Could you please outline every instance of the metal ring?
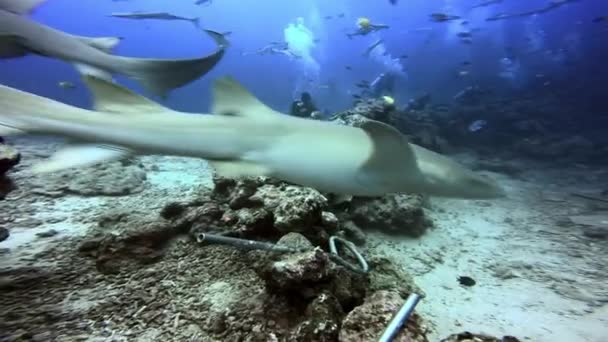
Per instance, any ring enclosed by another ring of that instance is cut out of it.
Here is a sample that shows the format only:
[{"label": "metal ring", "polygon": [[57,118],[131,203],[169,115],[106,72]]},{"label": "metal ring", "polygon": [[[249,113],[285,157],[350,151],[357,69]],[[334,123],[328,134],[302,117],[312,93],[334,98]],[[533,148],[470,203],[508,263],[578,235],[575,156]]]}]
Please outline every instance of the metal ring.
[{"label": "metal ring", "polygon": [[[345,239],[335,236],[331,236],[329,240],[330,255],[333,256],[332,259],[339,264],[355,272],[365,274],[369,272],[369,266],[365,259],[362,255],[357,249],[354,243]],[[354,265],[346,260],[340,256],[336,245],[336,241],[338,241],[355,256],[358,262],[358,265]]]},{"label": "metal ring", "polygon": [[196,240],[198,243],[202,243],[204,242],[206,238],[206,234],[205,233],[201,233],[196,236]]}]

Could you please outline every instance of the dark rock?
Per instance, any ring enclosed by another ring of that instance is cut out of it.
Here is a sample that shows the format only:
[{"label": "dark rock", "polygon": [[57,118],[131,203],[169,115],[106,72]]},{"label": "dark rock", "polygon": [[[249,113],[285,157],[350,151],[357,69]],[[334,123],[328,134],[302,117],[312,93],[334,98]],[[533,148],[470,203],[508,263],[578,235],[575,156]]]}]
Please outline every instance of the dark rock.
[{"label": "dark rock", "polygon": [[5,175],[0,174],[0,200],[4,200],[6,196],[7,195],[12,191],[16,189],[16,186],[12,179],[8,177]]},{"label": "dark rock", "polygon": [[41,238],[45,238],[52,237],[58,234],[59,234],[59,232],[53,229],[48,230],[43,232],[36,233],[36,237],[37,236]]},{"label": "dark rock", "polygon": [[339,302],[331,293],[323,293],[318,295],[308,306],[305,313],[305,320],[296,326],[292,331],[288,339],[290,341],[336,341],[339,333],[341,321],[344,315]]},{"label": "dark rock", "polygon": [[504,336],[501,338],[497,338],[492,336],[481,334],[475,334],[468,332],[462,332],[464,333],[453,334],[446,338],[441,340],[440,342],[470,342],[468,341],[475,342],[520,342],[520,340],[515,337],[511,336]]},{"label": "dark rock", "polygon": [[[341,330],[339,336],[339,341],[347,342],[352,341],[377,341],[380,337],[394,315],[398,311],[405,301],[397,292],[385,291],[378,291],[367,297],[362,305],[355,308],[349,313],[343,321]],[[415,312],[397,335],[393,341],[411,342],[418,341],[428,341],[425,336],[426,330],[417,314]]]},{"label": "dark rock", "polygon": [[0,227],[0,242],[5,240],[10,236],[9,231],[8,229],[4,227]]},{"label": "dark rock", "polygon": [[340,124],[358,127],[362,123],[370,119],[383,122],[390,124],[389,117],[392,111],[394,111],[394,107],[381,99],[371,99],[364,99],[356,103],[355,107],[351,109],[333,115],[330,120]]},{"label": "dark rock", "polygon": [[340,227],[340,231],[338,235],[358,245],[363,245],[366,240],[366,235],[363,230],[351,221],[347,221],[342,223]]},{"label": "dark rock", "polygon": [[390,233],[394,233],[417,237],[421,235],[432,226],[432,221],[426,217],[423,207],[425,203],[423,197],[419,195],[387,195],[377,198],[354,198],[349,211],[347,215],[357,226],[363,229],[375,229]]},{"label": "dark rock", "polygon": [[164,206],[160,213],[160,216],[165,219],[171,219],[176,218],[181,215],[183,214],[186,209],[186,207],[185,206],[181,204],[176,202],[172,202]]},{"label": "dark rock", "polygon": [[21,159],[20,153],[16,151],[13,147],[0,143],[0,176],[4,175],[7,172],[19,163]]},{"label": "dark rock", "polygon": [[266,278],[268,287],[296,293],[301,297],[306,298],[312,298],[315,296],[314,285],[327,281],[330,277],[333,271],[330,266],[330,261],[327,254],[317,247],[313,251],[285,255],[278,261],[273,262],[270,266]]},{"label": "dark rock", "polygon": [[404,270],[390,261],[388,258],[382,257],[371,257],[368,261],[371,270],[369,275],[370,281],[368,290],[371,292],[375,292],[383,290],[396,291],[404,298],[413,293],[424,295],[424,293],[415,283],[413,277]]}]

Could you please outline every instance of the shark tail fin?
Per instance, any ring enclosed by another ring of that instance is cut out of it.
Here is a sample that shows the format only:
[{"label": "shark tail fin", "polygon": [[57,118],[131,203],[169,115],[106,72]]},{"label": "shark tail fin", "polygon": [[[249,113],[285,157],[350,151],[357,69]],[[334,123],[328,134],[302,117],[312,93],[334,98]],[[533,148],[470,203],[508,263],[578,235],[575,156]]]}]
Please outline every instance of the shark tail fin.
[{"label": "shark tail fin", "polygon": [[64,104],[50,99],[2,85],[0,85],[0,136],[5,135],[13,135],[38,132],[47,120],[52,118],[53,113],[60,115],[71,115],[72,112],[76,115],[82,115],[83,109]]},{"label": "shark tail fin", "polygon": [[201,28],[200,25],[200,18],[198,17],[196,17],[191,20],[191,21],[195,27],[199,29]]},{"label": "shark tail fin", "polygon": [[30,13],[35,8],[42,3],[47,0],[0,0],[0,9],[17,14],[22,15]]},{"label": "shark tail fin", "polygon": [[222,58],[225,52],[226,44],[226,40],[221,34],[211,31],[215,34],[210,34],[218,46],[215,52],[205,57],[193,59],[179,59],[173,60],[133,58],[120,57],[124,64],[119,68],[118,72],[141,83],[143,87],[155,95],[165,98],[169,91],[183,86],[199,78],[209,72]]}]

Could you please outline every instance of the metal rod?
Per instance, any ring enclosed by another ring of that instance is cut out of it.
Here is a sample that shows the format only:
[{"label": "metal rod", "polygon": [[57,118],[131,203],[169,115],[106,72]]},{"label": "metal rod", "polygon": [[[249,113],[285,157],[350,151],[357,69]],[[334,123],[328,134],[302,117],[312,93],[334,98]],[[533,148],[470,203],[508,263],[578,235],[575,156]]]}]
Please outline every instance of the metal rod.
[{"label": "metal rod", "polygon": [[421,296],[415,293],[409,295],[406,301],[391,321],[380,338],[378,342],[391,342],[399,332],[409,317],[410,317],[421,298]]}]

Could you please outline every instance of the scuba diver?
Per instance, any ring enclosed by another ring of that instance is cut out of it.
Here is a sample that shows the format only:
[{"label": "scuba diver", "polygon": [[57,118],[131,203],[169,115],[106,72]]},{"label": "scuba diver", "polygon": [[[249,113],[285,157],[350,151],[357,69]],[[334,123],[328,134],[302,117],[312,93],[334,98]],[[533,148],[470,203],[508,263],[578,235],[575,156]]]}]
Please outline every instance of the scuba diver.
[{"label": "scuba diver", "polygon": [[378,76],[370,83],[369,87],[370,95],[373,97],[378,98],[382,96],[393,96],[396,80],[397,78],[395,74],[391,72],[384,72]]},{"label": "scuba diver", "polygon": [[290,115],[298,117],[306,118],[310,118],[318,111],[317,107],[313,103],[311,95],[307,92],[303,92],[301,95],[300,100],[295,100],[292,104],[290,110]]},{"label": "scuba diver", "polygon": [[380,24],[372,24],[368,18],[362,17],[357,20],[357,24],[358,28],[355,32],[346,34],[350,40],[355,36],[364,36],[370,33],[378,31],[384,29],[388,29],[389,27],[388,25]]}]

